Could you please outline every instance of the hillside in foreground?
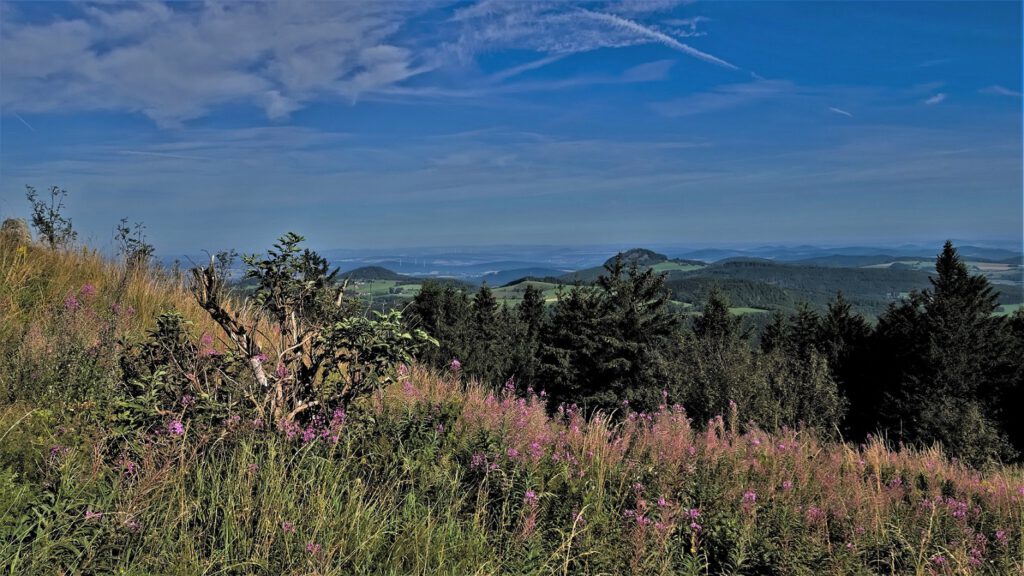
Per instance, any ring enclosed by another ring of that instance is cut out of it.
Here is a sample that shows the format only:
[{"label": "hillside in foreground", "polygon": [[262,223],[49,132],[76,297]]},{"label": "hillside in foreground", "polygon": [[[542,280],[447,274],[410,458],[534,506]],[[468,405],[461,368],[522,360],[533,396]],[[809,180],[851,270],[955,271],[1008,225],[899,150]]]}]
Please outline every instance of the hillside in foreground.
[{"label": "hillside in foreground", "polygon": [[994,465],[981,472],[945,458],[938,449],[894,451],[878,438],[861,445],[831,442],[807,430],[783,430],[771,435],[744,421],[744,405],[708,422],[692,422],[671,397],[647,414],[624,409],[610,418],[566,405],[549,414],[543,390],[492,389],[466,380],[458,362],[442,375],[414,363],[398,365],[393,379],[326,416],[275,421],[253,408],[224,375],[235,374],[229,339],[170,278],[104,261],[94,254],[0,243],[0,324],[3,328],[0,392],[0,566],[6,573],[432,574],[1012,574],[1024,572],[1024,471]]}]

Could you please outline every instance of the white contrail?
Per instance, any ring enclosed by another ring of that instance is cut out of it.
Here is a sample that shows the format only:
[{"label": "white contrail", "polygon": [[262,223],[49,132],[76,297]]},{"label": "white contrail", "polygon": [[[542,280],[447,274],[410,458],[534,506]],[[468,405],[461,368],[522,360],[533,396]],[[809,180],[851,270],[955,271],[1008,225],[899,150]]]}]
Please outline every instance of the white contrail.
[{"label": "white contrail", "polygon": [[555,54],[536,60],[500,71],[490,76],[489,79],[492,82],[499,82],[531,70],[537,69],[558,61],[569,55],[567,54]]},{"label": "white contrail", "polygon": [[581,13],[587,16],[639,34],[664,45],[708,62],[734,70],[738,70],[738,67],[726,61],[682,43],[668,35],[630,20],[615,15],[596,12],[583,9]]},{"label": "white contrail", "polygon": [[852,116],[854,115],[847,111],[834,107],[829,107],[828,110],[834,113],[842,115],[849,117],[854,117]]},{"label": "white contrail", "polygon": [[938,104],[942,102],[946,99],[947,95],[944,93],[939,93],[929,98],[923,102],[926,105],[933,105]]},{"label": "white contrail", "polygon": [[14,116],[33,132],[35,132],[36,131],[32,125],[30,124],[22,117],[17,113],[16,112],[12,112],[13,116]]}]

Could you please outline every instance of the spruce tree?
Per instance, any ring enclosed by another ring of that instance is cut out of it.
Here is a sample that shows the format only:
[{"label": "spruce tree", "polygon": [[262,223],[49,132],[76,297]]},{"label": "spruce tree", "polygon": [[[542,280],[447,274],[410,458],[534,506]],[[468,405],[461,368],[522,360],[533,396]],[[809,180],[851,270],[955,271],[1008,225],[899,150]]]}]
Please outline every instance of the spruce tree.
[{"label": "spruce tree", "polygon": [[869,391],[865,368],[870,361],[868,346],[871,328],[864,317],[853,312],[851,304],[839,292],[829,305],[825,316],[821,319],[816,347],[825,357],[833,379],[837,384],[842,395],[849,403],[845,426],[846,432],[857,438],[869,432],[874,420],[873,410],[875,402]]},{"label": "spruce tree", "polygon": [[883,338],[897,337],[886,345],[905,345],[904,351],[894,357],[890,352],[891,400],[890,425],[899,427],[905,439],[922,444],[941,442],[953,454],[974,463],[1010,458],[1014,455],[1003,426],[1007,419],[1002,401],[1014,387],[1009,330],[1005,320],[992,314],[997,306],[997,295],[984,275],[971,275],[951,242],[947,242],[936,260],[936,276],[931,278],[932,288],[914,297],[903,307],[892,308],[880,322],[879,331]]}]

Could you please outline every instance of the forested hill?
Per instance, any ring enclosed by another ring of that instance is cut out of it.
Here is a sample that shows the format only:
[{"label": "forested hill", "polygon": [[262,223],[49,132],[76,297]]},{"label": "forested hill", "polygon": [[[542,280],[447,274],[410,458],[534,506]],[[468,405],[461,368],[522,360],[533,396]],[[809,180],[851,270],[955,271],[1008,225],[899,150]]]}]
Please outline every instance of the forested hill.
[{"label": "forested hill", "polygon": [[413,281],[417,279],[407,275],[397,273],[380,266],[364,266],[342,274],[342,278],[354,280],[382,280],[405,281]]},{"label": "forested hill", "polygon": [[[649,268],[666,275],[666,286],[672,291],[672,300],[694,304],[705,299],[712,287],[718,287],[736,307],[793,312],[803,303],[822,311],[837,292],[842,292],[855,309],[870,317],[877,317],[892,303],[913,292],[929,288],[929,273],[918,260],[894,260],[870,256],[843,256],[849,266],[837,266],[834,261],[824,260],[820,263],[790,263],[758,258],[734,257],[708,264],[693,260],[673,259],[649,250],[635,249],[618,255],[627,266],[633,264],[642,269]],[[591,283],[606,271],[604,267],[595,267],[562,276],[558,279],[567,284],[575,282]],[[1001,304],[1011,304],[1024,301],[1019,285],[1003,284],[998,286]]]}]

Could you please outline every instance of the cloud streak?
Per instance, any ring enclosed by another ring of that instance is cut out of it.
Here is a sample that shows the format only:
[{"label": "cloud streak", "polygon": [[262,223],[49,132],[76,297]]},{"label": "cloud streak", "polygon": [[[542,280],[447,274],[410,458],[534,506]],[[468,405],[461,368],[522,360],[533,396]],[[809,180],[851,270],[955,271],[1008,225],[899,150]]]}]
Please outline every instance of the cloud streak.
[{"label": "cloud streak", "polygon": [[831,112],[848,117],[853,117],[853,114],[849,112],[839,108],[834,107],[830,107],[827,109]]},{"label": "cloud streak", "polygon": [[979,90],[980,93],[985,94],[1005,96],[1020,98],[1022,96],[1022,92],[1009,89],[999,85],[993,85]]},{"label": "cloud streak", "polygon": [[668,35],[649,27],[644,26],[634,21],[619,16],[585,10],[580,12],[590,18],[609,23],[613,26],[627,30],[678,51],[713,64],[732,70],[738,70],[737,66],[710,54],[703,52],[683,43]]},{"label": "cloud streak", "polygon": [[923,104],[930,106],[939,104],[946,100],[948,94],[940,92],[931,97],[930,97],[923,101]]}]

